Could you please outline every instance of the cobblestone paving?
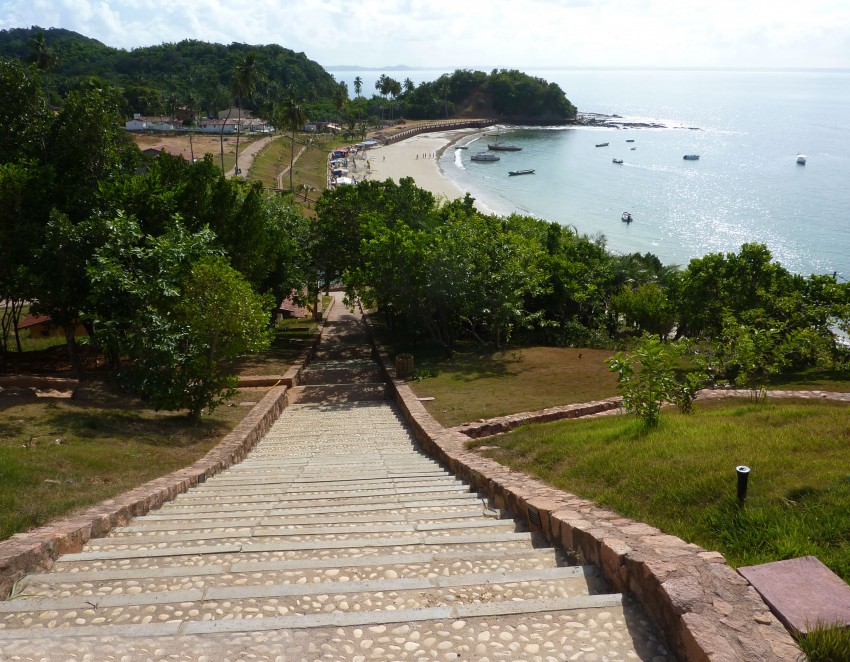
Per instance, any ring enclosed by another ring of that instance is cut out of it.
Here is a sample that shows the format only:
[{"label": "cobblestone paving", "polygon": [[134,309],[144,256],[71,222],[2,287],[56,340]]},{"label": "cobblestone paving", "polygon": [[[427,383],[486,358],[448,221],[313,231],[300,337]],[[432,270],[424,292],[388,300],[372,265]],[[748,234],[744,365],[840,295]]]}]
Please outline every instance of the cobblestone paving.
[{"label": "cobblestone paving", "polygon": [[[30,575],[19,583],[11,600],[0,603],[0,661],[85,661],[207,660],[343,661],[390,660],[666,661],[671,659],[638,606],[627,596],[609,594],[597,568],[567,565],[564,555],[524,531],[419,452],[393,405],[378,401],[291,404],[246,461],[104,538],[91,540],[81,553],[62,556],[49,572]],[[355,318],[338,313],[318,356],[332,362],[332,370],[315,369],[314,375],[333,373],[333,395],[337,398],[347,364],[358,379],[368,372]],[[318,376],[310,389],[322,388]]]}]

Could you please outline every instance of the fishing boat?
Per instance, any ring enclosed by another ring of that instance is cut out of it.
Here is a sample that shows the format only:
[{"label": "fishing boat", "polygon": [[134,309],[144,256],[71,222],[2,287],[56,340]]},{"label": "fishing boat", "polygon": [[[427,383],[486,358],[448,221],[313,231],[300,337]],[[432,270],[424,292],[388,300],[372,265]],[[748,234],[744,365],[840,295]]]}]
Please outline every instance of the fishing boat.
[{"label": "fishing boat", "polygon": [[682,158],[685,160],[699,160],[701,156],[694,154],[687,154]]},{"label": "fishing boat", "polygon": [[472,161],[481,162],[495,162],[500,160],[500,157],[494,154],[490,154],[486,152],[481,152],[474,154],[471,158]]},{"label": "fishing boat", "polygon": [[621,219],[623,222],[630,223],[634,220],[631,213],[627,211],[624,211],[621,216]]},{"label": "fishing boat", "polygon": [[509,175],[512,176],[522,175],[533,174],[535,173],[535,169],[523,169],[521,170],[509,171]]},{"label": "fishing boat", "polygon": [[800,165],[805,165],[807,160],[807,156],[800,154],[797,155],[796,163]]},{"label": "fishing boat", "polygon": [[615,164],[623,164],[623,161],[624,160],[615,158],[611,161]]},{"label": "fishing boat", "polygon": [[604,143],[596,144],[596,147],[606,147],[610,144],[607,142]]}]

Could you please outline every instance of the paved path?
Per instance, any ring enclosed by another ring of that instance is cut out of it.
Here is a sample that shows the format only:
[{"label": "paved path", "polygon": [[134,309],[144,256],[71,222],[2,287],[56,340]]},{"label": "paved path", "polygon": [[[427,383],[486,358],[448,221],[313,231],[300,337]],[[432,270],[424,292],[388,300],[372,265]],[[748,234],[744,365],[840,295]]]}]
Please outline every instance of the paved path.
[{"label": "paved path", "polygon": [[609,592],[595,567],[569,565],[563,555],[497,511],[419,451],[394,406],[387,401],[359,321],[336,302],[326,335],[305,375],[305,383],[291,391],[292,403],[247,460],[104,538],[91,540],[82,552],[61,557],[50,572],[30,575],[18,584],[14,599],[0,603],[0,659],[68,661],[223,660],[329,661],[402,660],[659,661],[669,660],[639,607],[630,598]]},{"label": "paved path", "polygon": [[[241,173],[239,177],[245,178],[244,174],[249,172],[253,164],[254,159],[259,152],[261,150],[272,141],[281,138],[281,135],[268,136],[264,137],[249,144],[239,151],[239,165]],[[232,178],[235,174],[235,166],[225,173],[225,178]]]}]

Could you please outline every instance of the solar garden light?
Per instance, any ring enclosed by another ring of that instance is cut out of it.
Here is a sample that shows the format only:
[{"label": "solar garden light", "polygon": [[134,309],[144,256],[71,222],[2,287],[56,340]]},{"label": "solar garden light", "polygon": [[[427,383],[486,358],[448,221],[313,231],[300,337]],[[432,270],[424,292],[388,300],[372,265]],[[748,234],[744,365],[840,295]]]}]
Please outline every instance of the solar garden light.
[{"label": "solar garden light", "polygon": [[737,480],[737,496],[739,505],[743,506],[747,498],[748,480],[750,472],[750,467],[743,465],[736,466]]}]

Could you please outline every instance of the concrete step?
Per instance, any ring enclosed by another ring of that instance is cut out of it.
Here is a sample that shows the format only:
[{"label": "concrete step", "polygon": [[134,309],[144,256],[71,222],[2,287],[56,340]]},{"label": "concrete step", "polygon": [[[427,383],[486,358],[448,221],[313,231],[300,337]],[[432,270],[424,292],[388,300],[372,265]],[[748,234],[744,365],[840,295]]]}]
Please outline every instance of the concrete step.
[{"label": "concrete step", "polygon": [[365,343],[361,344],[356,342],[341,343],[323,342],[314,351],[311,363],[318,363],[324,361],[361,360],[371,360],[373,357],[373,353],[370,347]]},{"label": "concrete step", "polygon": [[388,537],[344,537],[330,542],[292,542],[281,539],[265,542],[201,544],[186,542],[146,549],[125,549],[89,550],[60,557],[55,564],[57,571],[64,567],[75,567],[80,571],[151,565],[183,565],[192,564],[203,566],[212,563],[233,563],[239,561],[324,559],[332,557],[353,558],[394,554],[436,554],[462,552],[513,552],[526,551],[546,545],[541,539],[528,533],[509,533],[466,534],[434,536],[420,534]]},{"label": "concrete step", "polygon": [[350,507],[341,505],[280,508],[274,504],[261,504],[255,508],[249,506],[233,507],[224,512],[217,508],[168,510],[169,506],[164,506],[151,514],[144,516],[144,521],[176,522],[188,520],[202,521],[220,519],[251,517],[263,518],[274,517],[282,517],[295,519],[312,518],[334,515],[350,518],[383,514],[398,515],[405,517],[424,514],[447,515],[472,508],[479,504],[485,517],[498,517],[497,512],[488,507],[483,499],[464,500],[452,499],[375,503],[358,505],[356,512],[351,511]]},{"label": "concrete step", "polygon": [[515,603],[572,599],[575,608],[613,606],[621,603],[621,596],[602,594],[587,596],[587,582],[583,568],[556,568],[430,577],[411,577],[356,581],[234,586],[228,585],[145,593],[139,586],[133,593],[45,598],[18,598],[0,603],[0,622],[5,626],[0,633],[24,626],[48,613],[53,622],[80,625],[105,625],[116,622],[142,623],[146,615],[154,615],[155,620],[182,620],[185,624],[220,619],[222,604],[227,603],[228,613],[250,618],[284,615],[306,616],[333,613],[356,613],[361,610],[376,611],[479,605],[492,602]]},{"label": "concrete step", "polygon": [[383,379],[377,364],[373,361],[353,362],[349,365],[337,365],[344,362],[336,362],[322,361],[309,364],[303,371],[299,383],[302,385],[337,384],[383,383]]},{"label": "concrete step", "polygon": [[340,536],[355,535],[362,540],[369,538],[385,538],[387,534],[397,534],[401,536],[420,534],[435,536],[450,536],[460,533],[495,533],[516,530],[516,525],[512,520],[478,519],[473,520],[412,523],[407,522],[393,523],[361,523],[349,525],[325,526],[278,526],[262,524],[244,527],[224,526],[213,526],[187,531],[137,531],[92,540],[88,547],[91,550],[122,549],[146,549],[165,543],[172,544],[185,543],[242,542],[246,543],[267,542],[282,538],[292,541],[308,542],[312,541],[337,540]]},{"label": "concrete step", "polygon": [[383,504],[392,504],[399,508],[420,506],[424,503],[440,503],[444,505],[458,505],[462,503],[469,506],[471,502],[480,502],[480,496],[467,492],[463,489],[391,494],[332,496],[309,499],[298,497],[289,499],[273,497],[225,501],[219,500],[204,501],[200,500],[174,502],[160,509],[163,513],[210,513],[223,511],[252,510],[262,507],[273,509],[280,509],[342,507],[348,510],[361,511],[363,506],[373,506]]},{"label": "concrete step", "polygon": [[[621,604],[604,608],[557,609],[563,605],[573,606],[576,602],[558,601],[523,605],[529,613],[510,613],[505,605],[490,604],[475,611],[468,607],[333,614],[310,617],[282,617],[208,622],[207,631],[190,634],[182,623],[155,623],[101,627],[73,626],[62,632],[45,629],[32,638],[33,631],[14,630],[0,635],[5,653],[13,659],[83,660],[127,659],[132,660],[163,659],[171,652],[183,653],[182,659],[245,659],[245,651],[251,651],[251,659],[266,661],[278,660],[293,661],[327,659],[339,662],[368,659],[406,662],[425,659],[452,660],[642,660],[664,662],[669,659],[662,643],[647,630],[644,617],[631,600],[623,599]],[[79,657],[69,655],[69,651],[80,651]],[[202,624],[192,625],[198,631]]]},{"label": "concrete step", "polygon": [[288,402],[293,404],[298,403],[347,403],[365,401],[379,401],[388,399],[387,387],[382,383],[377,384],[338,384],[315,386],[298,386],[287,391]]},{"label": "concrete step", "polygon": [[[256,513],[246,516],[230,513],[178,519],[170,518],[151,519],[147,516],[135,518],[132,525],[115,529],[109,533],[109,537],[132,535],[139,532],[166,531],[186,531],[216,527],[240,527],[271,526],[296,528],[307,526],[321,526],[329,528],[378,523],[422,523],[480,521],[483,510],[479,508],[442,512],[392,513],[379,511],[375,514],[369,513],[316,514],[307,512],[296,515],[276,515],[272,516],[262,513]],[[487,516],[496,519],[501,519],[501,511],[489,510]]]},{"label": "concrete step", "polygon": [[[86,572],[51,572],[28,575],[17,587],[19,598],[50,598],[84,594],[104,595],[133,593],[139,585],[146,592],[187,589],[218,585],[268,585],[355,581],[420,577],[441,577],[487,573],[511,573],[566,565],[562,556],[551,549],[538,550],[527,549],[495,554],[490,552],[472,553],[465,551],[439,554],[429,553],[401,555],[384,555],[350,558],[333,557],[322,559],[217,563],[204,566],[165,566],[125,567],[118,570],[97,570]],[[581,575],[599,590],[589,592],[602,592],[605,588],[597,569],[592,566],[575,566],[573,572]]]}]

